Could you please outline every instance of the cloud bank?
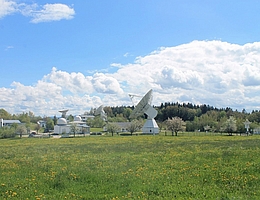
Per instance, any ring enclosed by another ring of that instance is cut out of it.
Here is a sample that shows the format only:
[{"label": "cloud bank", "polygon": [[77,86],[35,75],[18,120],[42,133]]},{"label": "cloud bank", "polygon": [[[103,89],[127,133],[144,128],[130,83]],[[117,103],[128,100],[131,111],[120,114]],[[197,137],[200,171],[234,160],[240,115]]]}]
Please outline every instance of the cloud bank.
[{"label": "cloud bank", "polygon": [[17,4],[13,1],[4,0],[0,0],[0,19],[17,11]]},{"label": "cloud bank", "polygon": [[52,4],[47,4],[43,5],[33,4],[17,3],[16,1],[10,0],[0,0],[0,19],[8,15],[16,13],[20,13],[25,16],[31,18],[31,22],[34,23],[46,22],[57,21],[64,19],[68,20],[73,18],[75,14],[75,10],[67,5],[58,3]]},{"label": "cloud bank", "polygon": [[193,42],[173,47],[163,47],[143,57],[137,57],[134,62],[124,65],[117,63],[112,63],[112,67],[117,67],[117,71],[112,73],[96,73],[87,76],[80,72],[74,72],[70,73],[53,68],[51,72],[45,76],[34,85],[26,86],[15,81],[10,88],[0,88],[0,96],[1,106],[12,113],[27,111],[32,111],[40,115],[46,115],[57,114],[58,109],[68,108],[75,114],[79,114],[90,109],[92,107],[97,107],[102,104],[109,106],[132,105],[127,93],[143,95],[151,88],[154,90],[154,97],[153,104],[158,105],[165,102],[190,102],[196,104],[208,104],[219,108],[226,107],[230,107],[241,111],[244,108],[249,112],[254,109],[260,109],[260,42],[250,43],[243,45],[232,44],[220,41],[193,41]]}]

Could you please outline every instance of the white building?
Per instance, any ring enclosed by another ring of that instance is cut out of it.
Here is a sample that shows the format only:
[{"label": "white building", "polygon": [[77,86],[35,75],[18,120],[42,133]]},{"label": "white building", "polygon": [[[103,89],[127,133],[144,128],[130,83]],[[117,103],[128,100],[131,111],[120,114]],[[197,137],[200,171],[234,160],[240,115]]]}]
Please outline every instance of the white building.
[{"label": "white building", "polygon": [[41,127],[45,128],[46,126],[46,121],[42,120],[40,120],[37,122]]},{"label": "white building", "polygon": [[159,128],[155,120],[156,119],[151,118],[153,119],[147,119],[147,120],[144,125],[142,129],[143,134],[159,134]]},{"label": "white building", "polygon": [[14,124],[18,124],[19,125],[22,123],[18,120],[8,120],[0,119],[0,128],[3,127],[9,127],[13,125]]},{"label": "white building", "polygon": [[116,122],[116,123],[120,128],[120,132],[128,132],[129,130],[128,131],[128,126],[130,126],[131,122]]},{"label": "white building", "polygon": [[90,132],[90,127],[85,123],[87,122],[83,122],[80,116],[76,116],[75,115],[74,120],[75,121],[69,122],[68,123],[66,119],[62,117],[58,119],[57,123],[58,124],[54,126],[54,133],[57,134],[72,134],[72,132],[71,128],[72,124],[76,124],[76,134],[89,134]]},{"label": "white building", "polygon": [[81,115],[80,116],[83,122],[87,122],[89,119],[93,119],[96,117],[94,115],[90,115],[90,114],[85,113]]}]

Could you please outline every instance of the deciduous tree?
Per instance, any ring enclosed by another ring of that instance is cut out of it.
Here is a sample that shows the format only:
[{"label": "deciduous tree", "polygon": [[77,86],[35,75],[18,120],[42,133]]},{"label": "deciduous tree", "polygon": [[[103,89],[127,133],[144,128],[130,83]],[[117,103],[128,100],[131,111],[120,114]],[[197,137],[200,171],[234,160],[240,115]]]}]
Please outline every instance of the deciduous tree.
[{"label": "deciduous tree", "polygon": [[12,119],[11,113],[10,115],[6,110],[5,110],[1,108],[0,111],[0,119]]},{"label": "deciduous tree", "polygon": [[178,132],[184,130],[185,128],[185,122],[179,117],[173,117],[172,119],[168,118],[166,121],[166,125],[169,131],[170,129],[172,132],[172,136],[173,136],[175,132],[175,136],[177,136]]},{"label": "deciduous tree", "polygon": [[49,132],[49,130],[53,130],[54,128],[54,122],[51,118],[47,118],[46,124],[46,128]]},{"label": "deciduous tree", "polygon": [[211,128],[209,125],[205,125],[207,126],[204,126],[204,131],[208,132]]},{"label": "deciduous tree", "polygon": [[108,123],[107,126],[107,131],[111,133],[113,137],[114,133],[115,133],[119,131],[120,131],[120,127],[115,123]]},{"label": "deciduous tree", "polygon": [[19,125],[18,127],[17,125],[16,132],[16,133],[20,135],[20,138],[22,138],[22,134],[23,135],[27,133],[27,128],[23,125]]},{"label": "deciduous tree", "polygon": [[40,123],[36,123],[35,128],[37,132],[38,133],[41,128],[41,127]]},{"label": "deciduous tree", "polygon": [[99,117],[101,116],[95,116],[94,119],[89,119],[87,123],[88,123],[89,126],[97,128],[103,128],[104,127],[106,122]]},{"label": "deciduous tree", "polygon": [[75,138],[76,134],[79,130],[76,123],[71,123],[70,130],[71,134],[72,132]]},{"label": "deciduous tree", "polygon": [[236,119],[232,116],[230,116],[229,119],[227,119],[224,125],[224,130],[230,135],[237,130]]},{"label": "deciduous tree", "polygon": [[131,122],[127,127],[128,131],[132,134],[131,135],[135,132],[139,131],[141,129],[142,125],[142,123],[141,122],[137,120],[135,120],[131,121]]}]

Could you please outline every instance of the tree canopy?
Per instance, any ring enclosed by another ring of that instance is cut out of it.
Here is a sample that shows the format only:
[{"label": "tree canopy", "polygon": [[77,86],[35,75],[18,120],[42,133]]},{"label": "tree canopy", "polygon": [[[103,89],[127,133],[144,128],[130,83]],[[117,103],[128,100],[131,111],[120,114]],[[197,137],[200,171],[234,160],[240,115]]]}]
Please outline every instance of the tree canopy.
[{"label": "tree canopy", "polygon": [[181,131],[185,130],[185,122],[179,117],[174,117],[170,119],[169,117],[166,121],[166,123],[167,129],[172,131],[172,136],[175,132],[175,136],[177,136],[178,132]]}]

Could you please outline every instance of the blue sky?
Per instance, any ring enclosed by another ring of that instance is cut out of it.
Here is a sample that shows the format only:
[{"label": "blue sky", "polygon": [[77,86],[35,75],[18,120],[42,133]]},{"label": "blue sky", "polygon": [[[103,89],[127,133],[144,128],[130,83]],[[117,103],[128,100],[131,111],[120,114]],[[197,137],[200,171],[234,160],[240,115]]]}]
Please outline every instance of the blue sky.
[{"label": "blue sky", "polygon": [[260,97],[256,95],[260,78],[258,74],[260,57],[259,39],[260,31],[259,20],[260,2],[256,0],[217,1],[165,0],[158,1],[152,0],[77,1],[33,0],[0,0],[0,68],[1,72],[0,87],[0,106],[10,112],[15,113],[31,111],[38,115],[56,114],[58,109],[69,108],[74,115],[94,107],[101,105],[132,105],[127,93],[145,94],[150,88],[154,89],[154,104],[169,101],[189,102],[224,107],[228,106],[240,110],[245,107],[249,112],[260,107],[257,102]]}]

